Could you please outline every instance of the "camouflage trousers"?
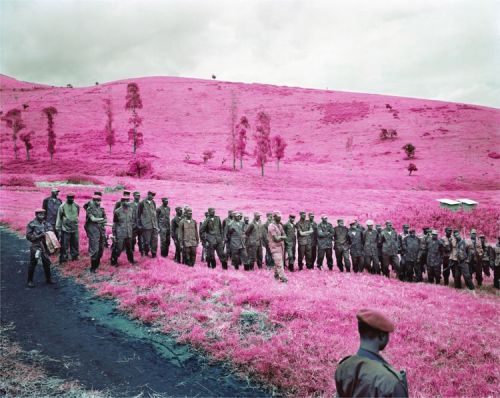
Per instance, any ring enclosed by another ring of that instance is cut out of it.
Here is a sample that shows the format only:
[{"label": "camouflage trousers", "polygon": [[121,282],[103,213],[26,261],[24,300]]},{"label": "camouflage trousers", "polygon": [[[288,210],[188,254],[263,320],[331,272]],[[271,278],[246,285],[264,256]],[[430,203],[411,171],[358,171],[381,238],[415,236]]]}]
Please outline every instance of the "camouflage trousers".
[{"label": "camouflage trousers", "polygon": [[271,254],[275,265],[274,268],[274,275],[276,279],[285,280],[287,279],[284,272],[284,253],[281,251],[272,251]]}]

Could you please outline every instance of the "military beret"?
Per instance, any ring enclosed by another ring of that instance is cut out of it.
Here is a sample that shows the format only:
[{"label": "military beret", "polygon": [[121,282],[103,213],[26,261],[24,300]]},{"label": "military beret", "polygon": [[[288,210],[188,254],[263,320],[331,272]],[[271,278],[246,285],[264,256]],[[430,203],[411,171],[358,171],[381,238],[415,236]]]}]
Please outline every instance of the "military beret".
[{"label": "military beret", "polygon": [[452,229],[452,228],[448,226],[448,227],[445,228],[445,231],[451,231]]},{"label": "military beret", "polygon": [[291,214],[290,213],[289,218],[291,218],[295,219],[297,217],[293,214]]},{"label": "military beret", "polygon": [[321,214],[321,218],[323,219],[324,217],[326,219],[328,216],[325,214]]},{"label": "military beret", "polygon": [[101,196],[97,195],[93,195],[92,198],[94,200],[101,200],[102,199]]},{"label": "military beret", "polygon": [[57,188],[53,188],[52,187],[51,192],[59,192],[59,189]]},{"label": "military beret", "polygon": [[45,209],[41,208],[37,208],[36,210],[35,208],[35,214],[40,213],[44,213],[46,212]]},{"label": "military beret", "polygon": [[121,202],[127,202],[131,199],[130,198],[125,196],[121,198]]},{"label": "military beret", "polygon": [[306,212],[304,211],[302,211],[298,214],[302,215],[306,215]]},{"label": "military beret", "polygon": [[207,209],[209,211],[207,212],[214,211],[215,211],[215,208],[211,207]]},{"label": "military beret", "polygon": [[314,213],[313,212],[309,212],[308,216],[309,215],[310,216],[314,216]]},{"label": "military beret", "polygon": [[486,235],[482,234],[478,237],[481,238],[485,238],[485,236]]},{"label": "military beret", "polygon": [[262,214],[259,212],[254,212],[254,216],[259,216]]},{"label": "military beret", "polygon": [[184,209],[184,211],[192,211],[191,207],[187,206],[185,206]]},{"label": "military beret", "polygon": [[376,224],[376,228],[382,227],[381,226],[381,224]]},{"label": "military beret", "polygon": [[274,211],[273,214],[275,216],[277,216],[281,217],[281,212],[279,211]]},{"label": "military beret", "polygon": [[404,223],[403,228],[409,228],[409,224],[405,224]]},{"label": "military beret", "polygon": [[456,229],[452,232],[455,233],[459,233],[461,232],[457,229]]},{"label": "military beret", "polygon": [[127,190],[124,190],[123,193],[124,196],[129,196],[131,192]]},{"label": "military beret", "polygon": [[390,220],[388,220],[384,223],[387,225],[388,224],[392,224],[392,221]]},{"label": "military beret", "polygon": [[431,234],[434,235],[438,235],[438,231],[436,230],[432,230]]},{"label": "military beret", "polygon": [[344,221],[344,219],[338,219],[337,222]]},{"label": "military beret", "polygon": [[410,229],[409,232],[412,233],[410,232],[415,232],[415,229]]},{"label": "military beret", "polygon": [[134,197],[136,195],[140,195],[140,192],[138,191],[134,191],[133,193]]},{"label": "military beret", "polygon": [[472,234],[476,234],[476,229],[471,229],[470,233]]},{"label": "military beret", "polygon": [[354,225],[358,222],[356,221],[352,221],[348,224],[350,225]]},{"label": "military beret", "polygon": [[95,190],[94,195],[102,196],[102,192],[98,191],[96,191]]},{"label": "military beret", "polygon": [[373,225],[374,224],[373,220],[367,220],[366,223],[366,225]]},{"label": "military beret", "polygon": [[182,207],[176,207],[175,210],[177,211],[182,210]]},{"label": "military beret", "polygon": [[385,332],[390,333],[394,331],[394,324],[383,314],[375,310],[369,309],[361,309],[356,316],[359,322],[362,322],[370,326],[375,329]]},{"label": "military beret", "polygon": [[271,212],[267,212],[266,215],[268,217],[273,215],[273,213]]},{"label": "military beret", "polygon": [[162,202],[164,200],[169,200],[169,198],[167,197],[163,197],[161,198]]},{"label": "military beret", "polygon": [[152,191],[148,191],[148,195],[150,195],[155,196],[156,194],[156,192]]},{"label": "military beret", "polygon": [[75,193],[71,192],[67,194],[67,197],[75,197]]}]

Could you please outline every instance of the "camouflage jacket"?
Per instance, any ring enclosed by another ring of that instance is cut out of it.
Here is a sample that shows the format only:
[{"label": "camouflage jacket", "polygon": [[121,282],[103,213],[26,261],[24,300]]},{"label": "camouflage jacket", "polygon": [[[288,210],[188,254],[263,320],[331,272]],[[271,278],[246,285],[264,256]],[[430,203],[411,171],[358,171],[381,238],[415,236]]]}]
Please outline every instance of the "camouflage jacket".
[{"label": "camouflage jacket", "polygon": [[379,236],[378,232],[374,229],[370,230],[371,229],[368,229],[364,231],[363,236],[363,240],[364,244],[363,249],[365,257],[366,256],[378,256],[378,244]]},{"label": "camouflage jacket", "polygon": [[328,222],[324,223],[322,222],[318,224],[317,234],[318,232],[318,248],[322,250],[332,249],[333,237],[334,233],[334,229],[332,224]]},{"label": "camouflage jacket", "polygon": [[349,247],[348,228],[344,226],[338,226],[334,227],[334,237],[333,235],[334,240],[335,248],[347,248]]},{"label": "camouflage jacket", "polygon": [[128,238],[132,238],[133,228],[133,210],[129,208],[124,211],[124,207],[120,206],[117,210],[114,211],[112,231],[113,235],[116,239],[120,240]]},{"label": "camouflage jacket", "polygon": [[351,229],[351,227],[348,231],[348,236],[350,244],[350,252],[352,257],[359,257],[363,256],[363,244],[362,235],[359,229],[357,228]]},{"label": "camouflage jacket", "polygon": [[443,243],[438,239],[432,239],[427,242],[427,258],[426,265],[433,267],[438,267],[442,265],[443,259],[442,255],[443,251]]},{"label": "camouflage jacket", "polygon": [[306,232],[310,230],[311,229],[311,225],[309,220],[299,220],[296,224],[297,238],[298,244],[301,245],[311,245],[312,243],[312,234],[306,236],[302,236],[301,237],[300,232]]},{"label": "camouflage jacket", "polygon": [[283,225],[284,232],[287,237],[285,241],[286,246],[287,245],[295,245],[296,243],[296,226],[289,221],[287,223]]},{"label": "camouflage jacket", "polygon": [[386,228],[382,230],[381,235],[382,249],[382,253],[386,255],[398,255],[398,240],[396,231],[394,229],[390,230]]},{"label": "camouflage jacket", "polygon": [[157,208],[156,213],[158,222],[158,226],[160,231],[161,232],[169,234],[170,232],[170,207],[161,205]]},{"label": "camouflage jacket", "polygon": [[421,246],[420,239],[418,236],[407,235],[403,240],[403,248],[402,250],[404,254],[404,258],[406,262],[417,262],[419,258],[420,246]]},{"label": "camouflage jacket", "polygon": [[49,231],[54,231],[50,223],[46,221],[39,222],[36,218],[27,224],[26,231],[26,239],[31,242],[32,247],[35,247],[44,250],[46,249],[45,242],[45,233]]}]

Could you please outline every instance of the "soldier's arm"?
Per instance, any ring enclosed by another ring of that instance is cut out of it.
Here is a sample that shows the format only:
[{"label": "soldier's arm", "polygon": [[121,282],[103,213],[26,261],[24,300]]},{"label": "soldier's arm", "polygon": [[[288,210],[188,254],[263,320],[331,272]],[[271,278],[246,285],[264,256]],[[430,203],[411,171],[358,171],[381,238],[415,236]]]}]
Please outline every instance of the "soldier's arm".
[{"label": "soldier's arm", "polygon": [[43,200],[42,207],[45,211],[44,219],[46,220],[47,219],[48,205],[48,198],[46,198]]},{"label": "soldier's arm", "polygon": [[322,229],[324,228],[318,227],[318,237],[324,238],[327,237],[327,231],[325,231]]},{"label": "soldier's arm", "polygon": [[178,239],[181,245],[183,245],[183,240],[184,236],[183,231],[183,223],[182,220],[178,227]]},{"label": "soldier's arm", "polygon": [[116,237],[116,232],[117,226],[118,220],[119,222],[118,216],[115,209],[113,217],[112,234],[112,235]]},{"label": "soldier's arm", "polygon": [[138,228],[142,228],[141,220],[143,209],[144,207],[143,202],[140,202],[137,209],[137,222]]},{"label": "soldier's arm", "polygon": [[31,242],[36,242],[34,241],[38,240],[38,237],[35,237],[34,229],[31,225],[31,223],[29,223],[26,228],[26,239]]},{"label": "soldier's arm", "polygon": [[197,245],[198,245],[200,240],[198,232],[198,228],[197,223],[198,222],[194,221],[195,230],[195,234]]},{"label": "soldier's arm", "polygon": [[252,224],[254,223],[250,224],[248,228],[246,229],[245,234],[248,238],[249,237],[255,228],[254,224]]}]

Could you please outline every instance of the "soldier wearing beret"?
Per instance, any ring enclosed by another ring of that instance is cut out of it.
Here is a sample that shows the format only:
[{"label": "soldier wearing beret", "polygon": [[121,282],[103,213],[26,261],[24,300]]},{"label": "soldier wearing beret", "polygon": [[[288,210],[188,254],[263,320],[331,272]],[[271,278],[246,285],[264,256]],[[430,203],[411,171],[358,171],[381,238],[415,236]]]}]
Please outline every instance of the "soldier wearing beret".
[{"label": "soldier wearing beret", "polygon": [[394,324],[384,315],[377,311],[369,309],[362,309],[357,313],[358,329],[360,336],[360,347],[355,355],[344,358],[339,364],[335,373],[335,380],[338,397],[408,397],[408,388],[405,371],[395,371],[380,354],[389,342],[389,334],[394,331]]},{"label": "soldier wearing beret", "polygon": [[471,278],[474,273],[478,286],[482,286],[482,264],[483,250],[481,244],[477,239],[477,233],[475,229],[471,229],[470,236],[470,240],[466,241],[466,246],[468,257],[469,271]]},{"label": "soldier wearing beret", "polygon": [[101,205],[101,196],[97,195],[94,195],[91,201],[87,204],[86,213],[86,221],[84,226],[87,236],[89,244],[89,254],[91,263],[90,266],[90,271],[94,274],[100,264],[104,249],[106,240],[105,226],[107,222],[106,214],[104,209]]},{"label": "soldier wearing beret", "polygon": [[342,273],[345,267],[347,272],[350,272],[351,265],[349,255],[349,244],[348,229],[344,225],[344,219],[337,219],[337,225],[334,229],[334,233],[333,237],[334,241],[334,248],[337,264],[337,266]]},{"label": "soldier wearing beret", "polygon": [[216,268],[215,251],[217,253],[223,269],[227,269],[227,262],[224,250],[223,235],[223,230],[222,223],[219,216],[216,216],[214,208],[209,208],[207,217],[200,227],[200,238],[206,250],[206,256],[207,266],[210,268]]},{"label": "soldier wearing beret", "polygon": [[79,256],[79,213],[80,209],[78,204],[74,202],[75,197],[75,193],[68,193],[66,202],[61,205],[58,210],[56,222],[56,229],[59,234],[61,246],[60,251],[60,264],[62,264],[68,260],[68,250],[70,253],[72,261],[77,260]]},{"label": "soldier wearing beret", "polygon": [[124,197],[119,207],[114,211],[113,224],[112,228],[114,240],[113,251],[111,255],[111,265],[116,266],[118,265],[118,258],[125,249],[127,257],[130,264],[135,264],[132,247],[133,227],[133,211],[130,207],[129,197]]},{"label": "soldier wearing beret", "polygon": [[308,214],[308,218],[311,226],[313,230],[313,234],[311,236],[311,264],[312,264],[311,268],[313,268],[315,263],[316,263],[318,254],[318,223],[315,222],[314,219],[315,218],[314,213],[311,212]]},{"label": "soldier wearing beret", "polygon": [[445,236],[441,240],[443,244],[443,273],[444,285],[449,285],[449,279],[451,271],[450,257],[453,249],[456,245],[456,241],[452,235],[452,227],[445,227]]},{"label": "soldier wearing beret", "polygon": [[27,284],[30,288],[35,287],[34,280],[33,282],[35,269],[39,258],[41,258],[47,284],[52,284],[51,273],[50,267],[51,263],[49,252],[46,245],[46,239],[45,234],[49,231],[53,231],[51,224],[45,220],[45,210],[41,208],[35,210],[35,218],[27,224],[26,231],[26,239],[31,242],[30,251],[30,265],[28,269],[28,280]]},{"label": "soldier wearing beret", "polygon": [[334,231],[332,224],[328,222],[328,217],[324,213],[321,217],[321,221],[318,225],[318,256],[317,265],[319,269],[322,269],[323,261],[326,254],[326,259],[328,268],[331,272],[333,269],[333,265],[332,246]]},{"label": "soldier wearing beret", "polygon": [[162,200],[162,204],[158,207],[156,211],[158,223],[159,230],[160,244],[160,253],[162,257],[167,257],[168,255],[170,243],[170,207],[168,206],[169,200],[166,196]]},{"label": "soldier wearing beret", "polygon": [[312,268],[312,237],[314,230],[311,225],[310,220],[306,220],[306,212],[302,211],[300,214],[300,219],[296,225],[297,236],[298,246],[298,266],[299,270],[303,270],[303,261],[305,256],[306,266],[308,269]]},{"label": "soldier wearing beret", "polygon": [[357,221],[355,220],[350,223],[350,227],[348,231],[348,237],[350,245],[350,251],[353,270],[355,273],[362,272],[364,267],[363,254],[363,248],[362,233],[357,225]]},{"label": "soldier wearing beret", "polygon": [[363,244],[364,262],[364,266],[370,273],[375,274],[380,274],[380,267],[378,250],[379,236],[379,232],[373,228],[374,224],[373,220],[366,220],[367,229],[363,233]]},{"label": "soldier wearing beret", "polygon": [[453,233],[456,243],[456,245],[450,257],[450,262],[452,262],[452,267],[455,271],[454,276],[454,280],[455,288],[461,288],[461,281],[462,275],[468,289],[473,291],[474,287],[468,264],[469,258],[466,241],[462,238],[458,230],[454,230]]},{"label": "soldier wearing beret", "polygon": [[294,269],[294,263],[296,255],[296,242],[297,242],[296,238],[295,215],[291,214],[290,213],[288,222],[283,226],[284,231],[287,238],[285,241],[285,250],[288,261],[288,270],[293,273]]},{"label": "soldier wearing beret", "polygon": [[389,264],[391,264],[392,269],[395,271],[401,280],[403,279],[399,264],[398,251],[398,240],[396,232],[393,228],[391,221],[386,221],[386,228],[382,231],[381,235],[382,249],[383,258],[382,271],[385,276],[390,277]]},{"label": "soldier wearing beret", "polygon": [[155,258],[157,253],[158,237],[158,221],[156,211],[156,206],[154,199],[156,193],[152,191],[147,192],[147,198],[139,203],[137,213],[137,222],[138,226],[141,231],[144,253],[147,256],[151,250],[151,257]]},{"label": "soldier wearing beret", "polygon": [[[58,197],[59,191],[60,190],[56,188],[52,188],[51,192],[51,196],[44,199],[43,202],[42,207],[45,211],[45,220],[50,224],[53,229],[53,231],[57,233],[56,228],[56,224],[58,209],[62,205],[62,201]],[[56,236],[59,238],[59,235]]]},{"label": "soldier wearing beret", "polygon": [[127,190],[124,190],[121,198],[115,204],[114,209],[113,211],[118,209],[124,201],[129,201],[131,192]]},{"label": "soldier wearing beret", "polygon": [[[260,213],[255,211],[253,221],[247,225],[249,226],[245,228],[245,244],[247,251],[247,260],[246,269],[253,270],[256,261],[258,267],[262,269],[262,255],[261,236]],[[260,253],[260,259],[259,256],[259,251]]]},{"label": "soldier wearing beret", "polygon": [[[231,253],[231,262],[235,269],[239,269],[240,264],[247,264],[247,254],[245,244],[244,224],[242,220],[242,212],[235,212],[233,221],[228,224],[226,239],[227,246]],[[245,271],[249,268],[245,266]]]},{"label": "soldier wearing beret", "polygon": [[438,234],[437,230],[431,230],[431,240],[428,241],[427,246],[427,258],[426,263],[428,267],[428,283],[434,283],[439,284],[441,279],[441,268],[443,261],[443,255],[444,249],[442,241],[438,239]]},{"label": "soldier wearing beret", "polygon": [[183,253],[183,260],[186,265],[190,266],[194,266],[196,261],[196,253],[197,247],[199,243],[199,238],[197,222],[192,218],[192,209],[186,205],[183,212],[183,217],[179,223],[178,232],[178,238],[181,249]]},{"label": "soldier wearing beret", "polygon": [[415,229],[410,229],[409,234],[403,240],[403,249],[405,264],[404,273],[405,271],[405,280],[410,281],[422,282],[422,270],[420,265],[419,256],[420,249],[421,245],[420,242],[420,238],[416,234]]},{"label": "soldier wearing beret", "polygon": [[273,213],[273,222],[269,226],[267,239],[269,243],[269,248],[275,265],[274,270],[274,275],[275,279],[279,280],[285,283],[288,281],[284,273],[284,242],[287,237],[284,231],[283,227],[281,223],[281,213],[277,211]]}]

